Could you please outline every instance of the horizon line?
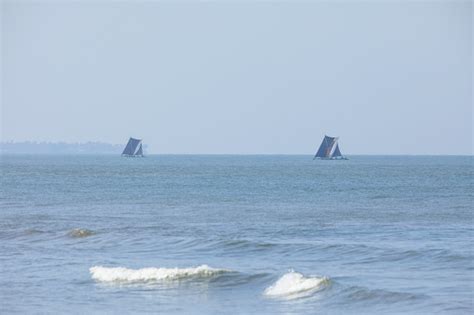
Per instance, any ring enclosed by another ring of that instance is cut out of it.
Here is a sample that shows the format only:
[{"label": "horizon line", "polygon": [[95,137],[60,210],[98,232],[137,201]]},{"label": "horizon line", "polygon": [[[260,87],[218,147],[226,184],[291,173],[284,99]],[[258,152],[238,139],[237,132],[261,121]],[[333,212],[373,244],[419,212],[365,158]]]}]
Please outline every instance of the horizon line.
[{"label": "horizon line", "polygon": [[[314,156],[314,153],[149,153],[144,156]],[[57,156],[65,155],[94,156],[92,155],[101,156],[116,156],[121,157],[121,154],[117,153],[90,153],[86,152],[56,153],[41,153],[43,152],[29,153],[1,152],[0,151],[0,155],[44,155],[42,156],[51,155],[59,155]],[[450,156],[454,157],[457,156],[470,157],[474,156],[474,153],[468,154],[435,154],[431,153],[415,154],[398,153],[394,154],[380,153],[371,154],[363,153],[357,154],[344,154],[344,156],[407,156],[411,157],[424,156]]]},{"label": "horizon line", "polygon": [[[110,151],[106,152],[92,152],[95,150],[87,150],[83,152],[29,152],[25,150],[27,152],[8,152],[9,150],[1,147],[4,145],[19,145],[23,144],[36,145],[67,145],[78,146],[92,144],[106,145],[112,147],[122,147],[124,144],[116,144],[108,142],[98,141],[76,142],[56,141],[34,140],[24,140],[20,141],[12,140],[0,141],[0,154],[3,155],[115,155],[119,153]],[[144,155],[209,155],[224,156],[229,155],[254,156],[269,155],[292,156],[310,155],[314,156],[314,152],[304,153],[299,152],[295,153],[274,152],[270,153],[250,152],[241,153],[237,152],[203,152],[199,153],[187,152],[154,152],[154,150],[149,150],[152,151]],[[473,156],[474,152],[469,153],[352,153],[344,154],[344,156]],[[148,151],[149,145],[145,144],[146,151]]]}]

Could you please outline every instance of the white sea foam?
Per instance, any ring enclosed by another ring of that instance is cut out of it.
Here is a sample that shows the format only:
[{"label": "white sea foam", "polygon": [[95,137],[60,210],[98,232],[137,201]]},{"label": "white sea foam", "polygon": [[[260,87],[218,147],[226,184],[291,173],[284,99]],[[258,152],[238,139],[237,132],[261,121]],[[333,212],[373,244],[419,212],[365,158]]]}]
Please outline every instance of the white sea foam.
[{"label": "white sea foam", "polygon": [[266,289],[264,293],[266,296],[273,297],[288,298],[288,299],[301,297],[309,295],[318,290],[328,283],[328,278],[324,277],[305,277],[301,274],[293,271],[291,271],[285,274],[272,285]]},{"label": "white sea foam", "polygon": [[70,231],[69,231],[68,235],[71,237],[76,238],[82,238],[94,235],[95,233],[96,232],[87,229],[83,229],[77,228]]},{"label": "white sea foam", "polygon": [[200,265],[202,266],[187,268],[153,268],[131,269],[120,267],[111,268],[100,266],[91,267],[89,270],[93,279],[103,282],[123,282],[132,283],[147,282],[171,280],[177,280],[189,278],[206,278],[215,276],[227,272],[232,272],[229,270],[212,268],[206,265]]}]

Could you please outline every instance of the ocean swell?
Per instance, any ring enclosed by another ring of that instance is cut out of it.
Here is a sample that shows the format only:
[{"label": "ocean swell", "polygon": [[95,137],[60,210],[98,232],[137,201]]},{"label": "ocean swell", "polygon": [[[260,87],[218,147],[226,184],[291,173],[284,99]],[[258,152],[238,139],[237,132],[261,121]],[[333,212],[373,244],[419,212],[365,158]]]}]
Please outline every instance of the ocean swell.
[{"label": "ocean swell", "polygon": [[264,291],[264,295],[271,297],[275,297],[291,299],[310,295],[315,292],[319,290],[329,283],[329,279],[325,277],[306,277],[299,273],[291,271],[284,275],[273,284]]},{"label": "ocean swell", "polygon": [[153,268],[131,269],[120,267],[111,268],[100,266],[94,266],[89,269],[92,278],[97,281],[105,282],[143,283],[157,281],[174,280],[178,280],[192,278],[210,278],[226,272],[232,272],[229,270],[212,268],[206,265],[200,265],[202,266],[187,268]]}]

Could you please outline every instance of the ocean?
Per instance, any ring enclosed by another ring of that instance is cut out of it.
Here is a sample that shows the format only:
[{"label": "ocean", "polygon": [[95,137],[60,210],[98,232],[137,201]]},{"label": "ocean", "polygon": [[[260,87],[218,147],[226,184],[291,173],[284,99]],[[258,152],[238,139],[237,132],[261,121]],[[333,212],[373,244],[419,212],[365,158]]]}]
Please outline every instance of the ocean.
[{"label": "ocean", "polygon": [[2,155],[1,160],[0,221],[0,314],[25,313],[111,314],[134,313],[195,314],[470,314],[474,311],[473,208],[473,156],[351,156],[349,161],[313,161],[311,156],[282,155],[151,155],[144,158],[125,158],[109,155]]}]

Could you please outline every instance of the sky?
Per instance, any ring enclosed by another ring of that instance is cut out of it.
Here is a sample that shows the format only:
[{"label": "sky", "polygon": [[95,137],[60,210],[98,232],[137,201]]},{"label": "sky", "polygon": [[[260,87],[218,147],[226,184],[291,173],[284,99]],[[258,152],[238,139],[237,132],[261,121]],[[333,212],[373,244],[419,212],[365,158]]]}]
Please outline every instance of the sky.
[{"label": "sky", "polygon": [[200,2],[118,1],[41,1],[3,0],[1,10],[1,141],[46,141],[126,143],[130,136],[142,138],[150,153],[229,154],[314,154],[325,134],[339,137],[342,154],[473,154],[473,66],[472,1],[283,1],[279,2],[225,1]]}]

